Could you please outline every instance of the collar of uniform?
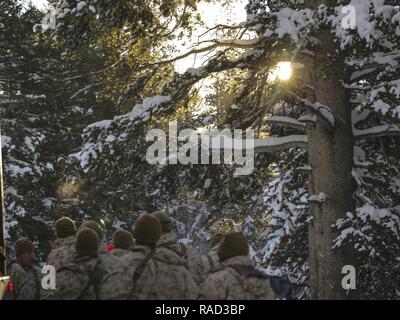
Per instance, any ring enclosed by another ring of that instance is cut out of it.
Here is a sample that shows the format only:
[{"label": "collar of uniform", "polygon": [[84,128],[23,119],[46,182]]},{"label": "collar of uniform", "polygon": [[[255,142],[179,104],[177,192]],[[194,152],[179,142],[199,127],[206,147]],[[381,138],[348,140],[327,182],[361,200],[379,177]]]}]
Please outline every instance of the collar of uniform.
[{"label": "collar of uniform", "polygon": [[107,249],[105,244],[101,242],[99,244],[98,253],[100,254],[104,254],[109,253]]},{"label": "collar of uniform", "polygon": [[169,232],[169,233],[162,234],[160,238],[157,243],[157,246],[162,246],[168,244],[175,244],[177,241],[175,234],[173,232]]},{"label": "collar of uniform", "polygon": [[253,266],[253,263],[251,259],[247,256],[237,256],[226,260],[222,262],[222,265],[227,266],[235,265],[248,266]]},{"label": "collar of uniform", "polygon": [[152,250],[152,246],[142,245],[137,244],[135,245],[129,249],[130,251],[135,252],[140,252],[147,253],[151,251]]},{"label": "collar of uniform", "polygon": [[65,246],[73,245],[75,242],[75,236],[70,236],[68,237],[62,238],[58,238],[56,239],[51,242],[51,246],[53,249]]}]

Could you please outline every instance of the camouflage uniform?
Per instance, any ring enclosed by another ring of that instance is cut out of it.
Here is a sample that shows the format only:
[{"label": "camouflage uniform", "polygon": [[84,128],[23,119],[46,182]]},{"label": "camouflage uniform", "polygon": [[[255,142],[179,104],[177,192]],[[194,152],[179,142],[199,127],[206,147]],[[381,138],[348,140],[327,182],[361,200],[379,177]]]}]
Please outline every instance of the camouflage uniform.
[{"label": "camouflage uniform", "polygon": [[98,295],[100,290],[100,284],[107,271],[103,268],[101,260],[97,257],[83,256],[74,258],[73,262],[67,266],[65,266],[58,270],[56,281],[56,289],[49,298],[52,300],[95,300],[99,299]]},{"label": "camouflage uniform", "polygon": [[40,296],[41,288],[41,273],[39,269],[35,267],[31,266],[24,267],[17,263],[13,263],[9,269],[9,274],[14,286],[14,290],[13,294],[8,298],[16,300],[39,300],[41,295]]},{"label": "camouflage uniform", "polygon": [[275,298],[268,278],[260,272],[255,269],[251,260],[245,256],[237,256],[221,262],[221,269],[208,277],[203,286],[201,296],[203,299],[212,300],[271,300]]},{"label": "camouflage uniform", "polygon": [[104,244],[100,244],[98,251],[98,254],[103,266],[107,271],[108,272],[112,272],[117,269],[120,263],[120,259],[115,255],[107,251],[107,250]]},{"label": "camouflage uniform", "polygon": [[47,260],[47,264],[54,266],[56,270],[71,263],[75,255],[75,250],[74,246],[75,242],[75,236],[68,236],[70,237],[56,239],[52,243],[52,249],[49,254]]},{"label": "camouflage uniform", "polygon": [[119,248],[114,248],[110,253],[115,256],[119,258],[120,258],[131,252],[130,250],[127,250]]},{"label": "camouflage uniform", "polygon": [[206,279],[211,273],[212,273],[220,268],[220,260],[217,253],[217,248],[213,248],[215,249],[212,249],[206,254],[202,256],[202,261],[204,268],[204,273]]},{"label": "camouflage uniform", "polygon": [[184,260],[187,267],[197,284],[201,283],[205,280],[208,269],[208,265],[207,260],[192,247],[183,245],[178,243],[175,235],[171,232],[162,234],[157,244],[157,248],[163,248],[171,251],[179,256]]},{"label": "camouflage uniform", "polygon": [[[184,260],[174,252],[168,249],[159,247],[153,250],[150,246],[138,245],[131,249],[131,253],[121,257],[121,263],[119,271],[113,273],[106,277],[101,288],[101,299],[120,299],[143,300],[172,300],[195,299],[198,297],[198,288],[191,274],[186,268]],[[141,264],[147,260],[145,265]]]}]

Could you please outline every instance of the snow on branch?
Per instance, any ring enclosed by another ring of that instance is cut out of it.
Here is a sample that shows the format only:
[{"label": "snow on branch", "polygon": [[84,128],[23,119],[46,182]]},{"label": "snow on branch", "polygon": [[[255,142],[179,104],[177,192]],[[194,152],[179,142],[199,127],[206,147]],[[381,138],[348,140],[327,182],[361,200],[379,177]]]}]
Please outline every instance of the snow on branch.
[{"label": "snow on branch", "polygon": [[176,61],[183,59],[191,55],[197,54],[210,51],[220,47],[241,48],[243,49],[255,47],[260,41],[260,39],[256,38],[255,39],[247,40],[236,39],[228,40],[218,40],[220,39],[210,40],[211,44],[207,46],[201,47],[196,47],[189,51],[183,54],[170,59],[163,60],[152,63],[146,65],[151,66],[172,63]]},{"label": "snow on branch", "polygon": [[290,135],[292,136],[278,137],[273,137],[261,139],[253,139],[250,144],[248,140],[234,139],[228,136],[222,136],[223,140],[218,140],[218,143],[210,141],[210,149],[219,150],[223,149],[226,147],[236,150],[254,150],[254,153],[272,153],[284,151],[291,148],[308,148],[308,139],[306,135]]},{"label": "snow on branch", "polygon": [[155,73],[155,70],[151,71],[148,71],[138,76],[133,83],[129,84],[124,92],[122,93],[118,99],[117,106],[119,106],[125,102],[130,96],[134,96],[137,95],[137,91],[145,85],[151,78]]},{"label": "snow on branch", "polygon": [[324,105],[317,102],[313,103],[306,99],[304,99],[292,92],[288,93],[295,98],[301,103],[313,114],[317,116],[319,120],[321,120],[324,125],[332,132],[335,127],[335,116],[333,111],[329,107]]},{"label": "snow on branch", "polygon": [[305,129],[305,124],[294,119],[289,117],[281,116],[273,116],[268,119],[267,118],[267,123],[275,125],[287,127],[292,128],[298,130],[304,131]]},{"label": "snow on branch", "polygon": [[255,139],[254,144],[255,153],[271,153],[283,151],[292,148],[308,148],[308,139],[306,135],[290,135],[292,136],[280,137],[274,137],[263,139]]},{"label": "snow on branch", "polygon": [[361,80],[368,76],[372,76],[375,75],[386,68],[389,64],[391,66],[400,64],[400,51],[396,51],[389,53],[375,53],[374,57],[373,62],[365,66],[361,69],[356,71],[351,75],[350,80],[352,82],[356,82]]},{"label": "snow on branch", "polygon": [[400,137],[400,127],[393,125],[380,125],[382,126],[378,126],[363,130],[353,129],[353,134],[356,139],[367,139],[383,137],[388,136],[395,136],[399,135]]},{"label": "snow on branch", "polygon": [[321,204],[327,201],[330,198],[324,193],[322,192],[317,195],[312,195],[309,197],[309,201],[312,202],[321,203]]},{"label": "snow on branch", "polygon": [[308,124],[311,125],[315,125],[317,121],[317,117],[313,115],[308,115],[310,114],[306,115],[305,115],[298,118],[297,121],[304,124],[304,125]]}]

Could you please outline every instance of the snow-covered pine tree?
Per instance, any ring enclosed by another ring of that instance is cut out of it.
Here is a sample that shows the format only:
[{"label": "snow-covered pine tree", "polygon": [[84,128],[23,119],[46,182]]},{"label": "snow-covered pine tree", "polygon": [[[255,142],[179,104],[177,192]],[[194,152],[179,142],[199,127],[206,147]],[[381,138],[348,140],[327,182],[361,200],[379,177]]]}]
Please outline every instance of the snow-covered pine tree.
[{"label": "snow-covered pine tree", "polygon": [[6,222],[7,230],[12,239],[22,235],[27,235],[36,241],[47,232],[47,225],[50,221],[48,210],[52,199],[48,187],[52,184],[54,168],[54,158],[47,152],[50,143],[49,136],[54,128],[51,124],[53,115],[49,112],[49,105],[46,94],[51,93],[54,88],[52,75],[48,68],[52,66],[49,53],[41,58],[45,50],[40,43],[40,39],[34,37],[32,29],[34,23],[41,18],[41,13],[31,8],[24,9],[23,4],[13,1],[4,1],[1,3],[0,24],[2,29],[0,35],[1,64],[0,89],[3,157],[5,180],[5,192]]},{"label": "snow-covered pine tree", "polygon": [[43,34],[36,32],[34,26],[43,19],[45,14],[23,2],[5,1],[1,3],[0,23],[1,29],[0,99],[1,107],[2,144],[5,182],[6,229],[9,243],[21,236],[26,236],[39,243],[39,258],[49,249],[49,240],[54,237],[54,220],[65,214],[75,217],[75,211],[66,210],[62,200],[64,190],[58,186],[62,176],[65,159],[81,142],[80,135],[82,128],[96,119],[92,114],[97,102],[86,95],[84,100],[73,96],[79,86],[86,83],[83,74],[87,77],[89,66],[97,70],[94,61],[85,62],[65,59],[62,54],[63,49],[51,41]]},{"label": "snow-covered pine tree", "polygon": [[[159,96],[147,99],[134,107],[133,111],[98,128],[102,133],[94,140],[88,136],[84,151],[93,155],[102,151],[109,127],[139,126],[160,114],[169,114],[176,110],[193,85],[212,74],[235,68],[248,70],[247,82],[238,93],[236,107],[232,115],[232,128],[249,127],[265,122],[272,113],[269,107],[282,100],[290,106],[302,107],[309,114],[299,119],[269,119],[283,125],[305,129],[305,134],[290,136],[282,139],[266,138],[259,144],[258,151],[280,151],[293,147],[304,147],[308,143],[308,163],[304,165],[310,167],[307,189],[310,209],[308,219],[302,212],[307,204],[296,201],[287,193],[278,211],[285,208],[281,223],[283,227],[296,216],[302,216],[308,222],[309,274],[311,297],[321,299],[356,296],[355,292],[348,292],[342,288],[342,267],[349,264],[357,266],[359,287],[368,288],[368,297],[385,296],[393,297],[396,293],[393,282],[388,284],[385,279],[393,278],[398,267],[399,214],[398,209],[398,151],[384,148],[388,143],[395,147],[398,141],[399,61],[399,5],[394,1],[372,0],[333,1],[329,0],[250,0],[247,6],[248,19],[245,23],[234,27],[253,34],[253,39],[214,39],[207,45],[195,48],[183,56],[222,48],[203,66],[180,75],[176,74],[171,82],[160,89]],[[295,69],[293,79],[280,90],[269,80],[270,71],[281,61],[291,61]],[[291,174],[295,168],[288,168],[281,177],[281,183],[290,185],[291,194],[304,195]],[[369,281],[370,270],[376,270],[384,264],[386,268],[384,274]],[[75,23],[74,38],[80,35],[81,21],[68,19],[68,25]],[[257,101],[260,91],[270,95],[267,104]],[[296,243],[304,254],[307,243],[303,235]],[[156,68],[181,58],[177,57],[152,64]],[[227,53],[237,50],[242,53],[233,58]],[[113,24],[126,21],[114,16]],[[109,13],[106,9],[99,7],[96,12]],[[353,12],[355,20],[353,27],[349,21]],[[270,255],[281,254],[273,250]],[[300,268],[289,270],[296,273]],[[385,287],[384,291],[375,289]]]}]

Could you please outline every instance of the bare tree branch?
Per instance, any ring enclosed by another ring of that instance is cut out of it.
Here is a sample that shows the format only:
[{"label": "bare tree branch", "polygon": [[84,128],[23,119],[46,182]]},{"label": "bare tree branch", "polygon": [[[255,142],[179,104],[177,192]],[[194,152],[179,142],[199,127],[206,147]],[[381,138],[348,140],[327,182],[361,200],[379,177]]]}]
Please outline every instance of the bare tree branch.
[{"label": "bare tree branch", "polygon": [[183,54],[170,59],[164,60],[146,64],[145,66],[153,66],[171,63],[185,58],[191,55],[210,51],[220,47],[240,48],[244,49],[248,48],[252,48],[258,44],[260,40],[256,38],[251,40],[239,40],[235,39],[231,40],[212,40],[206,42],[212,42],[212,44],[204,47],[198,47],[191,50]]}]

